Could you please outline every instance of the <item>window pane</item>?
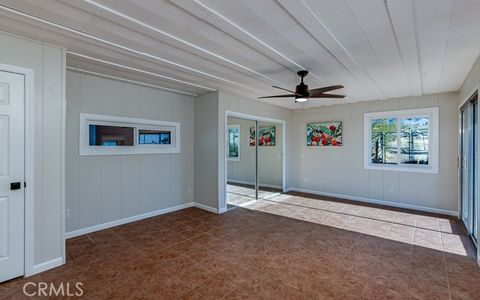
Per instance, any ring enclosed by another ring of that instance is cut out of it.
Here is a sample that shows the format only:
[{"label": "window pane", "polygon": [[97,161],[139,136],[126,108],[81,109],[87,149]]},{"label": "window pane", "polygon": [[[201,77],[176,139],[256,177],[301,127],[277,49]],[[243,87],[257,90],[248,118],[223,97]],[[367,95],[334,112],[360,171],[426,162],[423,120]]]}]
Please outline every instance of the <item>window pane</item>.
[{"label": "window pane", "polygon": [[420,117],[418,118],[408,118],[400,120],[401,127],[400,150],[401,148],[400,163],[405,164],[412,164],[427,165],[429,157],[428,148],[429,150],[429,121],[428,117]]},{"label": "window pane", "polygon": [[171,144],[171,133],[170,131],[158,130],[141,130],[143,129],[139,130],[139,143],[140,145],[147,144],[159,145],[160,144],[167,144],[167,145]]},{"label": "window pane", "polygon": [[108,126],[100,125],[89,125],[89,146],[134,146],[134,128],[132,127]]},{"label": "window pane", "polygon": [[377,164],[397,164],[397,120],[394,118],[385,118],[381,119],[375,119],[371,120],[371,162]]},{"label": "window pane", "polygon": [[239,156],[239,128],[237,127],[232,127],[228,129],[229,143],[229,150],[228,157],[231,158],[238,158]]}]

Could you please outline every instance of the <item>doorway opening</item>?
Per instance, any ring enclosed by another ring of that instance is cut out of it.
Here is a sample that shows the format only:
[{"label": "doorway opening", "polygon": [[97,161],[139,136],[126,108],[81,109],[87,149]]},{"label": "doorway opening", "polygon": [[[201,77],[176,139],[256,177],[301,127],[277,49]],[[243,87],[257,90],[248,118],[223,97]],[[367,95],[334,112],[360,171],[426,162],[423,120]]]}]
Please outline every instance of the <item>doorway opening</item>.
[{"label": "doorway opening", "polygon": [[233,113],[227,114],[226,163],[226,197],[227,209],[231,209],[249,204],[255,201],[270,198],[283,192],[284,184],[284,177],[283,172],[284,164],[283,160],[284,152],[284,122],[273,120],[268,120],[242,115],[241,117]]}]

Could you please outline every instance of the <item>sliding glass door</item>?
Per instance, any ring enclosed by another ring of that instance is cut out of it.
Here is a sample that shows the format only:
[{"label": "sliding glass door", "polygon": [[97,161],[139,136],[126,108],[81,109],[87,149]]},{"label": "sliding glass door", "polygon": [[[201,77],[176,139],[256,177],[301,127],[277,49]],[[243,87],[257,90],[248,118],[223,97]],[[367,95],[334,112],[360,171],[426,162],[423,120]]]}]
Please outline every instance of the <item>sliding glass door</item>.
[{"label": "sliding glass door", "polygon": [[474,95],[461,109],[461,144],[460,167],[461,210],[461,218],[468,232],[476,244],[477,239],[478,221],[477,211],[478,203],[478,109],[478,96]]},{"label": "sliding glass door", "polygon": [[473,193],[473,205],[472,209],[474,212],[473,216],[474,216],[472,224],[473,224],[473,229],[472,234],[475,241],[477,241],[478,221],[478,204],[479,206],[478,185],[479,180],[478,174],[479,164],[478,159],[479,161],[478,140],[478,125],[479,111],[478,100],[472,103],[473,112],[473,147],[472,151],[473,163],[473,176],[472,181],[473,189],[472,187]]}]

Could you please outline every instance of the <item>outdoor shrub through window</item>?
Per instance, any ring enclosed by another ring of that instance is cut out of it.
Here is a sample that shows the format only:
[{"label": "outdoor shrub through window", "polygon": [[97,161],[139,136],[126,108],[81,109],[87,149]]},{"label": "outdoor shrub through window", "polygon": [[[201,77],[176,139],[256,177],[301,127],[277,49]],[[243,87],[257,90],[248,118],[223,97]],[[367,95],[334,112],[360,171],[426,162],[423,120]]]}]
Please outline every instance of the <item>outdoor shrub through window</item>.
[{"label": "outdoor shrub through window", "polygon": [[397,164],[397,120],[393,118],[386,118],[384,119],[372,119],[372,128],[371,143],[372,147],[371,152],[372,163],[389,164]]}]

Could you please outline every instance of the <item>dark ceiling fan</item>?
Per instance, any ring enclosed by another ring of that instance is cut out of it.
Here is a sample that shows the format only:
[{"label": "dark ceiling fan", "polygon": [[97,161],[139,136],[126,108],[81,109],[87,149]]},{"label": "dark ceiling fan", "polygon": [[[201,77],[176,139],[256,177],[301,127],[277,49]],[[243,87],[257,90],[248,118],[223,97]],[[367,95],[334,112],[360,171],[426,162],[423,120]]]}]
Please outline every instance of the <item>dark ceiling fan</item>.
[{"label": "dark ceiling fan", "polygon": [[325,93],[334,90],[345,88],[341,85],[336,85],[319,88],[313,89],[308,90],[308,85],[304,84],[303,78],[308,75],[308,71],[302,70],[296,73],[301,77],[301,84],[297,85],[295,91],[291,91],[277,86],[272,86],[275,88],[290,92],[291,94],[280,95],[259,97],[258,99],[269,98],[295,98],[295,102],[306,102],[310,98],[344,98],[346,95],[331,94]]}]

